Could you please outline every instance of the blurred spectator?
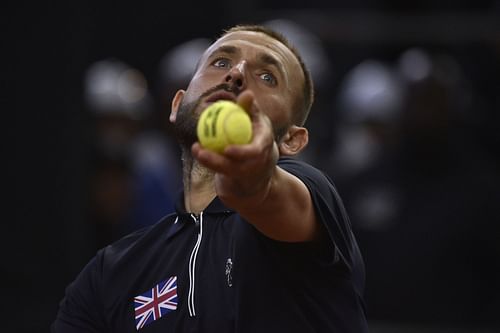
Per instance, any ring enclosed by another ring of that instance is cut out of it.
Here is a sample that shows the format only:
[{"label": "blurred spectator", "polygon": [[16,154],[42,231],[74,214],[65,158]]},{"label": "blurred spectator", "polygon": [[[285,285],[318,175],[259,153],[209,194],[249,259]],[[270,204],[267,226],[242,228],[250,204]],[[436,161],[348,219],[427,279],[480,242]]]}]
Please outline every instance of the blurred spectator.
[{"label": "blurred spectator", "polygon": [[500,295],[500,224],[491,220],[499,201],[498,175],[495,171],[493,156],[487,155],[468,129],[467,118],[475,115],[469,101],[471,92],[457,62],[449,56],[430,54],[420,49],[409,49],[402,54],[397,64],[391,65],[369,60],[352,69],[345,78],[336,105],[340,108],[342,117],[338,123],[339,143],[332,152],[331,171],[343,196],[360,241],[367,267],[367,291],[368,313],[370,318],[388,320],[427,323],[457,323],[468,324],[481,323],[489,327],[497,323]]},{"label": "blurred spectator", "polygon": [[98,248],[131,231],[157,222],[161,217],[173,211],[173,201],[181,179],[179,166],[169,142],[161,132],[147,125],[153,111],[152,99],[149,94],[146,80],[142,73],[115,59],[107,59],[95,63],[88,67],[85,84],[85,98],[88,109],[93,115],[95,127],[92,152],[89,209],[89,221],[95,228]]}]

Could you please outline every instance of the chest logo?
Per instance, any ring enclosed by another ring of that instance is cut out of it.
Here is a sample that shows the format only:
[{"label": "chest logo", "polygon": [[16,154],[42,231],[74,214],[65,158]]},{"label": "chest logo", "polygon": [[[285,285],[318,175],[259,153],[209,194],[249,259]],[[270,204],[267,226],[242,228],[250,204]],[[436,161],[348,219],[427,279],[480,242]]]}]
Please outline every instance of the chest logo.
[{"label": "chest logo", "polygon": [[176,310],[178,301],[177,298],[177,276],[174,276],[162,281],[152,288],[134,298],[134,304],[136,328],[138,330],[167,314],[172,311]]}]

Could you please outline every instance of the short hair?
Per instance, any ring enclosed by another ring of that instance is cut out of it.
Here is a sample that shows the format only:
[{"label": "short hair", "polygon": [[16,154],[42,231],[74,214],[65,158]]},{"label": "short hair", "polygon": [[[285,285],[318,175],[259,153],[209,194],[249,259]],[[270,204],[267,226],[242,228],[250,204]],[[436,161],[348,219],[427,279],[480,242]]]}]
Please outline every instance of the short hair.
[{"label": "short hair", "polygon": [[312,78],[310,72],[298,51],[284,35],[270,28],[259,25],[236,25],[224,31],[220,37],[222,37],[232,32],[245,31],[262,33],[272,38],[285,45],[294,55],[298,61],[302,70],[304,77],[304,83],[302,91],[303,95],[302,103],[298,103],[300,99],[295,103],[297,104],[296,109],[292,116],[292,123],[296,125],[303,126],[310,112],[314,99],[314,90]]}]

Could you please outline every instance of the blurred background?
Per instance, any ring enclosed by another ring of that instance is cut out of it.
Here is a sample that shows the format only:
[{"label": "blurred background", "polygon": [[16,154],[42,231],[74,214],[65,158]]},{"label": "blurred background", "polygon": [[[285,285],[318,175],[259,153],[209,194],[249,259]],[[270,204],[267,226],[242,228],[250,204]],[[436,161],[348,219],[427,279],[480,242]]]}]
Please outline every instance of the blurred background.
[{"label": "blurred background", "polygon": [[171,99],[178,88],[184,88],[202,50],[225,28],[237,23],[262,23],[285,33],[303,54],[315,80],[317,97],[308,125],[311,135],[310,146],[300,157],[325,171],[333,178],[348,209],[367,266],[367,312],[372,332],[500,332],[500,51],[500,0],[478,0],[401,2],[388,0],[320,1],[249,0],[242,2],[112,2],[82,1],[3,4],[1,29],[6,33],[2,79],[6,163],[7,202],[3,220],[2,263],[2,294],[9,300],[2,332],[47,332],[66,287],[98,249],[130,231],[152,223],[170,212],[181,182],[179,152],[168,121]]}]

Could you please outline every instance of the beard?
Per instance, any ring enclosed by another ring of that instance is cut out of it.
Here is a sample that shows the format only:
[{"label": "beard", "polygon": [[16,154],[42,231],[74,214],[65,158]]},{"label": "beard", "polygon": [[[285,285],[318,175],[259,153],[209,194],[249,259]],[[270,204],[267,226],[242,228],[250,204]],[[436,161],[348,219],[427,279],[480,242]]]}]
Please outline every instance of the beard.
[{"label": "beard", "polygon": [[175,124],[174,129],[176,137],[182,149],[186,149],[190,150],[191,146],[198,140],[197,133],[197,123],[199,119],[201,111],[198,113],[199,106],[204,98],[218,91],[222,90],[234,93],[237,97],[240,92],[238,88],[232,85],[225,83],[223,83],[209,89],[203,93],[196,99],[193,101],[187,102],[183,99],[179,107]]},{"label": "beard", "polygon": [[[197,132],[197,123],[199,119],[201,111],[197,112],[199,106],[204,98],[220,90],[231,92],[238,96],[240,92],[238,88],[229,84],[223,83],[209,89],[203,93],[196,99],[193,101],[187,102],[183,99],[180,104],[179,107],[174,128],[175,135],[182,149],[189,151],[194,143],[198,141]],[[278,126],[273,129],[275,142],[279,143],[288,130],[289,124],[284,124],[286,125]]]},{"label": "beard", "polygon": [[175,135],[182,149],[190,150],[191,146],[198,140],[196,131],[199,114],[195,113],[197,108],[200,103],[200,99],[190,102],[186,102],[182,101],[179,107],[175,124],[174,129]]}]

